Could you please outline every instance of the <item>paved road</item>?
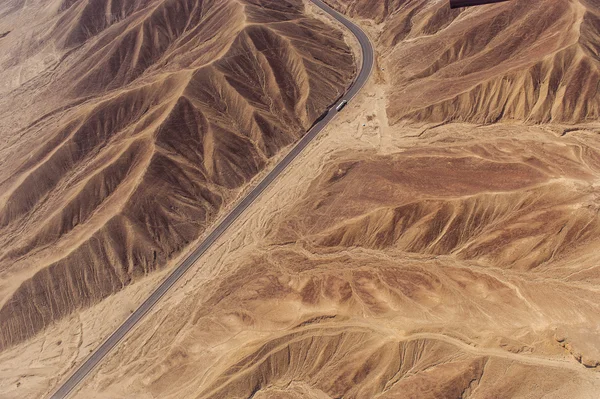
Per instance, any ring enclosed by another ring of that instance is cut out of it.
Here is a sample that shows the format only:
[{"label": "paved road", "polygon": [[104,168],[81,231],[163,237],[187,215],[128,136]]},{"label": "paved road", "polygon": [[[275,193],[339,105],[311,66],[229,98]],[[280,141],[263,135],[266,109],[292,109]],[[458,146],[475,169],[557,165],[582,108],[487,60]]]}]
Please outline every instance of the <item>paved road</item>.
[{"label": "paved road", "polygon": [[[323,119],[314,125],[311,129],[254,189],[248,193],[206,238],[158,287],[128,318],[125,322],[104,341],[52,395],[51,399],[66,398],[78,385],[126,335],[153,307],[165,294],[232,224],[290,164],[334,117],[337,113],[334,105]],[[310,0],[315,4],[331,15],[349,29],[357,38],[361,46],[363,55],[361,69],[355,81],[340,101],[352,99],[364,85],[370,75],[373,66],[374,54],[373,46],[364,32],[357,26],[332,9],[320,0]]]}]

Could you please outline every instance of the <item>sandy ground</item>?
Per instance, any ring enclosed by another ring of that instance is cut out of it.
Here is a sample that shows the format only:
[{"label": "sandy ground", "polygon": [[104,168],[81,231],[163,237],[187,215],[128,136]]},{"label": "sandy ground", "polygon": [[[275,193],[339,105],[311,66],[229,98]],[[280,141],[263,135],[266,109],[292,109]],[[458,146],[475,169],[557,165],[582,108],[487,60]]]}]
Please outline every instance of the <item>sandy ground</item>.
[{"label": "sandy ground", "polygon": [[[379,70],[363,91],[327,129],[262,196],[203,259],[185,276],[184,280],[157,308],[153,313],[95,373],[79,392],[80,397],[126,397],[131,395],[176,396],[202,392],[203,382],[219,370],[206,368],[198,379],[182,384],[170,370],[179,364],[194,368],[197,362],[207,362],[203,341],[208,340],[214,357],[207,357],[218,364],[230,353],[237,353],[250,342],[272,339],[272,329],[286,331],[286,325],[308,318],[339,311],[333,304],[306,310],[294,302],[267,302],[256,311],[276,326],[264,321],[245,328],[232,319],[234,335],[227,334],[228,326],[223,326],[224,339],[207,338],[195,330],[205,328],[184,322],[171,329],[164,326],[172,313],[179,312],[179,319],[193,316],[195,306],[199,306],[210,295],[203,293],[212,278],[227,281],[248,259],[277,257],[278,247],[265,246],[265,242],[277,224],[286,218],[326,167],[340,158],[340,151],[361,158],[361,153],[373,157],[394,154],[444,141],[452,145],[492,142],[500,138],[514,140],[516,135],[542,141],[554,141],[565,130],[560,126],[528,126],[517,124],[500,124],[485,126],[467,124],[408,126],[389,126],[386,116],[386,72]],[[591,398],[600,385],[599,375],[584,368],[551,334],[557,328],[543,321],[535,328],[540,335],[527,332],[511,341],[498,330],[474,331],[471,326],[457,327],[445,322],[421,325],[416,320],[359,317],[347,326],[331,323],[337,328],[349,330],[362,323],[375,329],[386,329],[407,338],[407,331],[424,331],[415,333],[415,337],[449,341],[459,350],[494,358],[493,373],[505,373],[512,366],[523,375],[538,382],[538,389],[556,390],[553,382],[562,381],[563,387],[548,397],[570,397]],[[405,257],[401,252],[347,248],[330,255],[311,253],[302,242],[283,244],[289,251],[325,261],[336,256],[347,256],[360,264],[362,259],[396,263]],[[519,292],[522,281],[517,277],[495,269],[485,272]],[[133,354],[143,349],[145,344],[151,347],[151,353],[156,353],[156,348],[172,348],[167,357],[147,359]],[[487,378],[478,393],[484,397],[506,390],[506,386],[494,386]],[[581,126],[573,135],[578,139],[595,138],[592,133],[598,126]],[[440,257],[438,267],[460,270],[465,266],[448,257]],[[175,334],[175,345],[170,340],[145,333],[152,327],[161,333]],[[594,296],[599,292],[593,282],[584,289]],[[182,362],[173,359],[173,351],[185,351]],[[525,391],[513,397],[526,397],[538,391]],[[527,298],[525,307],[536,307]],[[124,377],[120,373],[124,370],[132,370]],[[197,343],[197,351],[188,346]],[[502,359],[516,362],[503,364]],[[308,397],[318,394],[305,392]],[[425,262],[432,261],[429,255]]]},{"label": "sandy ground", "polygon": [[[417,342],[421,345],[449,345],[452,349],[431,348],[434,359],[446,353],[455,361],[475,361],[480,358],[491,358],[474,397],[490,397],[504,391],[508,397],[530,397],[547,389],[548,397],[593,398],[600,388],[600,373],[580,364],[585,354],[590,362],[599,359],[591,315],[582,311],[579,320],[584,328],[577,331],[550,323],[541,317],[537,326],[532,316],[532,332],[528,330],[510,340],[499,330],[480,330],[458,318],[448,324],[443,320],[433,323],[406,316],[375,316],[367,310],[358,315],[330,302],[309,306],[288,298],[260,301],[254,314],[261,317],[245,325],[230,307],[227,318],[215,320],[214,325],[195,324],[197,309],[203,309],[218,289],[214,284],[232,279],[254,259],[270,259],[276,269],[272,273],[298,277],[302,273],[285,271],[285,265],[298,254],[313,261],[331,265],[331,274],[341,273],[342,265],[358,268],[376,264],[392,267],[397,264],[409,263],[437,270],[468,270],[489,276],[507,286],[515,294],[497,300],[516,301],[535,315],[539,292],[549,296],[561,289],[573,295],[570,307],[592,309],[600,291],[595,271],[588,279],[561,284],[551,272],[552,284],[539,283],[544,274],[531,279],[501,268],[482,269],[481,265],[465,263],[450,256],[408,254],[396,249],[379,250],[357,247],[313,250],[306,242],[291,242],[272,245],[274,230],[294,213],[300,199],[305,198],[312,183],[320,178],[329,166],[346,156],[366,160],[434,146],[487,145],[501,139],[518,143],[522,139],[542,143],[581,142],[598,149],[599,124],[571,125],[529,125],[517,123],[500,123],[492,125],[452,124],[389,125],[386,110],[389,106],[390,68],[380,58],[377,69],[366,87],[290,167],[230,229],[92,375],[78,392],[78,397],[177,397],[193,395],[210,396],[205,390],[233,361],[228,359],[254,353],[254,348],[277,337],[284,339],[291,332],[317,337],[329,329],[346,333],[362,329],[382,342]],[[157,274],[128,287],[97,305],[60,322],[31,341],[0,354],[0,390],[8,397],[37,397],[57,384],[57,368],[62,377],[124,319],[163,275]],[[318,334],[309,335],[310,326],[297,329],[289,327],[310,318],[333,314],[342,319],[324,320]],[[592,250],[581,254],[577,262],[558,266],[576,273],[586,273],[579,265],[591,265],[600,259]],[[527,385],[518,374],[533,379],[541,391],[509,391],[507,385]],[[381,27],[363,20],[364,27],[376,38],[380,33]],[[305,392],[305,397],[328,397],[302,386],[294,392]],[[496,385],[488,379],[501,374],[507,375],[508,383]],[[480,298],[486,287],[476,287],[465,294]],[[179,375],[188,376],[191,370],[201,370],[187,382],[182,382]],[[355,338],[367,348],[372,344],[366,338]],[[436,369],[439,376],[450,376],[447,370]],[[244,289],[245,279],[230,290]],[[432,293],[423,304],[436,300]],[[215,314],[223,311],[215,304]],[[562,388],[552,384],[561,380]],[[249,273],[248,284],[255,278]]]}]

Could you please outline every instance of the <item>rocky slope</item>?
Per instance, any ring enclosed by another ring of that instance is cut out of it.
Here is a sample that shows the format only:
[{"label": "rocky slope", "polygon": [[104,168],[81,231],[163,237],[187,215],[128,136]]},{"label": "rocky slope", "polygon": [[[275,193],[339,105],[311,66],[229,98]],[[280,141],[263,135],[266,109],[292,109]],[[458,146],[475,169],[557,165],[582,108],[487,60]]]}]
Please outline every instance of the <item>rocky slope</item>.
[{"label": "rocky slope", "polygon": [[597,148],[581,144],[545,143],[540,151],[541,143],[529,140],[519,141],[499,140],[491,143],[435,148],[430,147],[407,150],[401,153],[369,160],[369,156],[362,155],[357,159],[342,159],[328,168],[309,190],[310,194],[298,209],[299,219],[290,218],[279,233],[283,242],[308,238],[316,243],[330,247],[361,247],[379,249],[395,248],[405,252],[438,255],[452,255],[464,260],[477,260],[497,267],[529,270],[544,266],[547,262],[594,249],[600,233],[598,179],[600,175],[600,153]]},{"label": "rocky slope", "polygon": [[[519,0],[467,10],[450,10],[446,1],[402,0],[327,0],[359,21],[378,44],[377,71],[367,86],[317,139],[237,222],[80,387],[76,395],[86,398],[179,397],[214,398],[558,398],[595,399],[600,389],[600,250],[600,132],[597,89],[598,1],[529,1]],[[70,368],[62,364],[82,360],[101,339],[102,316],[128,304],[127,299],[144,293],[133,283],[98,304],[54,324],[46,333],[0,352],[0,387],[12,396],[25,397],[50,390]],[[8,373],[6,364],[26,364],[27,373]]]},{"label": "rocky slope", "polygon": [[600,115],[600,2],[596,0],[543,1],[515,0],[508,3],[451,10],[446,1],[396,0],[377,2],[358,0],[329,0],[331,4],[353,16],[370,19],[382,24],[378,40],[392,84],[389,95],[388,115],[393,124],[403,120],[417,122],[426,120],[437,122],[460,121],[487,123],[502,120],[524,120],[530,122],[577,122],[596,121]]},{"label": "rocky slope", "polygon": [[[324,164],[320,174],[304,187],[305,194],[287,203],[279,202],[282,212],[255,215],[263,240],[223,257],[222,272],[208,282],[183,288],[127,340],[126,346],[108,360],[80,392],[81,396],[115,397],[147,393],[160,397],[237,398],[418,398],[561,397],[592,398],[600,385],[598,328],[600,309],[598,241],[600,237],[598,209],[600,140],[590,133],[565,138],[539,128],[488,126],[484,131],[463,125],[462,129],[435,128],[428,138],[405,144],[404,150],[386,155],[363,151],[339,153]],[[508,138],[517,133],[523,142]],[[527,151],[516,152],[526,142]],[[198,373],[199,365],[209,365]]]},{"label": "rocky slope", "polygon": [[[219,270],[214,278],[185,287],[144,324],[149,327],[130,336],[121,352],[111,357],[81,389],[80,395],[106,397],[147,393],[160,397],[239,398],[427,398],[554,397],[594,398],[600,386],[598,269],[600,153],[598,117],[596,16],[597,2],[512,2],[452,12],[444,1],[331,1],[332,5],[362,21],[378,43],[378,73],[357,102],[348,106],[322,143],[318,143],[261,204],[221,250],[203,264]],[[486,122],[485,126],[450,122]]]},{"label": "rocky slope", "polygon": [[300,138],[312,123],[350,84],[354,71],[354,58],[341,32],[306,14],[302,1],[141,0],[137,1],[82,0],[56,2],[4,2],[1,25],[11,32],[0,40],[3,86],[0,122],[3,132],[0,163],[0,349],[28,338],[51,323],[80,308],[93,304],[136,280],[163,267],[201,235],[219,213],[280,149]]}]

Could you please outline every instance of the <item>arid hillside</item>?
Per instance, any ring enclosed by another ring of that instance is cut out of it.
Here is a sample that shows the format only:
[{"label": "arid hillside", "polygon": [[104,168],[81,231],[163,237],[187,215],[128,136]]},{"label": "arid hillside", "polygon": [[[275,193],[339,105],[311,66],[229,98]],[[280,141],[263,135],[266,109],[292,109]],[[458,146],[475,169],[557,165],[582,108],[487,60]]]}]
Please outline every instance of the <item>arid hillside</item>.
[{"label": "arid hillside", "polygon": [[124,397],[147,394],[159,397],[252,398],[595,398],[600,388],[600,139],[598,81],[598,3],[589,1],[515,1],[465,10],[450,10],[446,1],[334,1],[329,2],[361,23],[378,45],[377,70],[365,91],[341,113],[330,129],[248,215],[240,229],[232,232],[196,272],[199,277],[210,268],[211,279],[192,278],[166,301],[80,389],[80,397]]},{"label": "arid hillside", "polygon": [[532,398],[593,398],[600,387],[600,290],[600,251],[600,140],[596,133],[580,131],[563,137],[546,128],[509,125],[481,127],[461,126],[432,128],[422,139],[405,139],[402,150],[383,155],[369,150],[340,152],[322,164],[321,172],[308,184],[301,184],[304,195],[284,194],[263,204],[280,204],[281,213],[258,209],[246,226],[261,226],[262,241],[223,257],[220,272],[210,282],[189,284],[150,317],[100,369],[80,392],[81,397],[126,397],[146,393],[162,397],[233,398]]},{"label": "arid hillside", "polygon": [[498,267],[525,271],[543,269],[553,262],[585,252],[594,252],[600,237],[599,201],[600,153],[597,148],[574,144],[544,143],[543,152],[535,141],[524,139],[517,143],[505,139],[490,143],[442,148],[416,148],[397,154],[370,159],[369,154],[353,159],[343,159],[331,166],[309,190],[311,194],[298,211],[299,219],[290,218],[279,232],[283,241],[306,239],[328,247],[361,247],[384,250],[392,247],[404,252],[434,255],[452,255],[462,260],[474,260]]},{"label": "arid hillside", "polygon": [[351,15],[381,23],[377,39],[385,61],[380,64],[388,69],[391,86],[389,93],[388,117],[393,124],[401,120],[442,122],[457,121],[487,123],[503,120],[516,120],[532,122],[580,122],[597,120],[600,116],[600,0],[514,0],[507,3],[464,9],[451,10],[445,0],[394,0],[375,2],[367,0],[327,0],[333,5]]},{"label": "arid hillside", "polygon": [[207,227],[279,150],[300,138],[318,116],[344,92],[355,72],[355,60],[340,31],[306,14],[303,1],[217,0],[146,0],[10,1],[0,4],[0,32],[7,32],[0,40],[0,131],[0,350],[28,338],[77,309],[90,305],[164,266],[204,232]]},{"label": "arid hillside", "polygon": [[[377,46],[376,68],[368,84],[317,138],[236,222],[77,389],[75,398],[181,397],[258,399],[553,398],[596,399],[600,390],[600,40],[600,3],[596,0],[517,0],[474,8],[451,10],[446,0],[326,0],[361,25]],[[5,282],[6,301],[0,314],[12,321],[3,336],[8,347],[0,353],[0,387],[11,397],[36,397],[50,390],[110,332],[102,318],[146,295],[137,277],[155,269],[202,232],[202,228],[281,147],[295,139],[344,87],[354,71],[334,66],[354,61],[338,27],[311,6],[270,1],[263,8],[241,1],[219,1],[222,18],[243,19],[235,35],[216,22],[226,39],[203,41],[196,56],[182,44],[194,41],[183,34],[147,67],[122,72],[119,68],[99,86],[89,85],[93,100],[81,98],[81,76],[65,82],[63,88],[89,119],[118,96],[136,103],[139,91],[150,93],[138,113],[116,111],[116,132],[73,164],[63,158],[53,168],[68,166],[66,174],[40,197],[11,202],[33,178],[40,162],[49,162],[63,148],[79,148],[69,140],[88,124],[68,117],[70,108],[30,119],[16,112],[2,117],[17,132],[3,148],[16,154],[18,175],[5,177],[3,229],[5,273],[23,278],[19,290]],[[96,63],[112,56],[93,58],[93,53],[114,48],[100,40],[121,25],[106,20],[77,31],[57,23],[39,27],[59,39],[52,45],[94,61],[82,68],[94,76]],[[77,202],[83,187],[117,160],[128,166],[116,183],[88,187],[102,199],[86,217],[87,201]],[[57,318],[33,310],[15,308],[18,296],[64,301],[81,310]],[[267,55],[266,32],[288,46],[287,56],[277,55],[292,90],[284,90],[279,70]],[[58,128],[56,150],[18,150],[24,141],[34,143],[53,122]],[[55,320],[44,332],[19,343],[17,338],[31,335],[15,315],[37,313],[42,321]],[[37,66],[49,51],[41,39],[31,40],[21,65]],[[238,68],[225,56],[237,46],[251,49],[250,67]],[[118,21],[148,20],[143,4],[134,2]],[[89,292],[75,281],[108,281],[102,291]],[[76,218],[52,219],[65,213],[64,202],[79,204]],[[56,242],[32,227],[60,226]],[[33,260],[57,259],[31,278]],[[66,268],[66,258],[74,265],[114,265],[109,269]],[[242,73],[268,71],[259,85]],[[196,65],[206,52],[216,51],[197,74]],[[62,18],[85,15],[83,2],[77,12],[60,11]],[[114,58],[128,63],[133,52],[115,53]],[[266,131],[253,115],[261,115],[273,128]],[[152,49],[160,48],[161,36],[154,32]],[[37,11],[52,13],[62,8],[46,6]],[[190,144],[201,135],[202,151]],[[61,294],[38,296],[50,287]],[[51,73],[67,73],[60,62]],[[22,371],[12,371],[10,364],[25,364]],[[14,12],[12,7],[1,5],[0,13]],[[207,99],[228,98],[216,106]]]}]

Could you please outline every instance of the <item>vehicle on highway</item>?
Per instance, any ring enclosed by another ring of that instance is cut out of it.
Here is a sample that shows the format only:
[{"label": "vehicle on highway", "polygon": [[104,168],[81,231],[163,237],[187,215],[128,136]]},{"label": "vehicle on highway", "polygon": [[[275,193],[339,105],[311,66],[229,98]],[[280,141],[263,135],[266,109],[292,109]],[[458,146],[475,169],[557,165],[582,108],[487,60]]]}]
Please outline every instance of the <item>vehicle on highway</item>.
[{"label": "vehicle on highway", "polygon": [[467,7],[479,5],[495,3],[500,2],[507,1],[509,0],[450,0],[450,7],[453,8]]},{"label": "vehicle on highway", "polygon": [[343,100],[343,101],[339,103],[340,104],[336,107],[336,111],[339,112],[346,106],[348,102],[347,100]]}]

